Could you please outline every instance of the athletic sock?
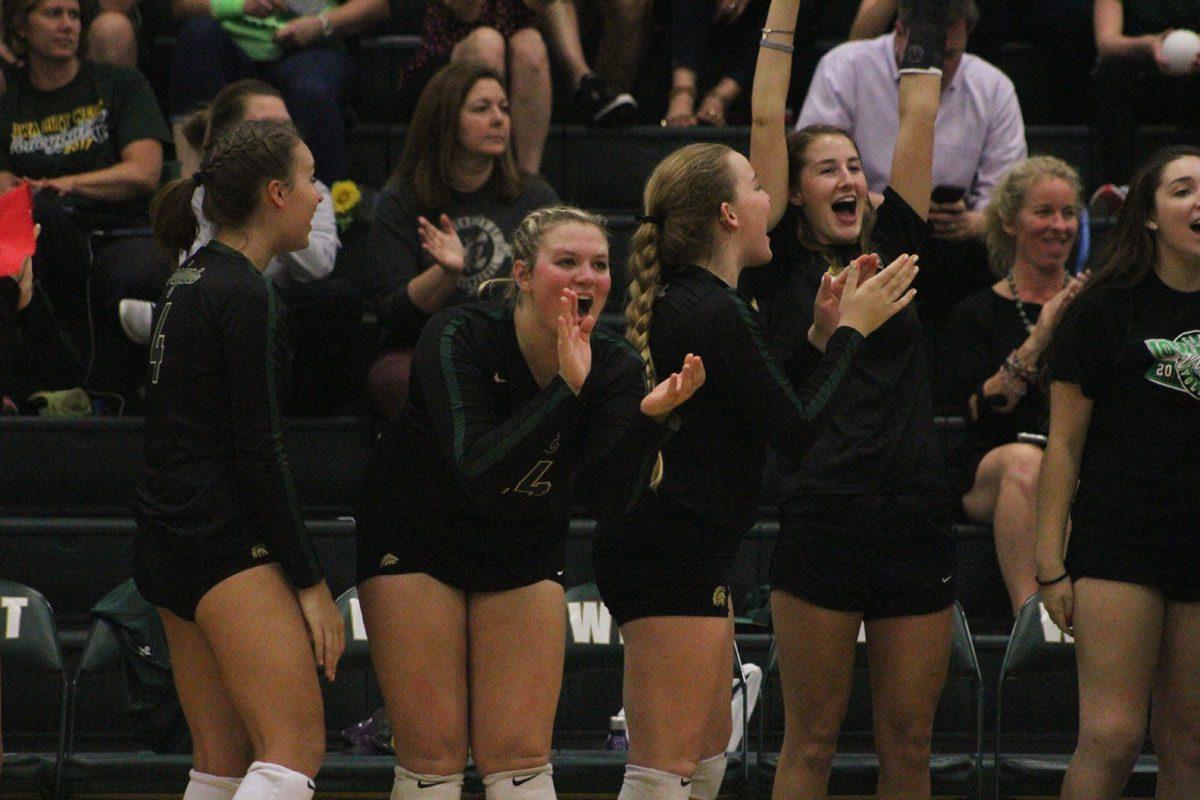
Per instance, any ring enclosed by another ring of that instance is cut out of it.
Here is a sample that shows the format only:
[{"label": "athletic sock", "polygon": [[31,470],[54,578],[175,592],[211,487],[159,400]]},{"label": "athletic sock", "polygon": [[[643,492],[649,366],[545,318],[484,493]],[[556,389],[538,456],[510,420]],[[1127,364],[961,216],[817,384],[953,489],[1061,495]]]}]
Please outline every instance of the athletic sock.
[{"label": "athletic sock", "polygon": [[556,796],[552,778],[552,765],[548,763],[538,767],[520,770],[492,773],[483,777],[486,800],[555,800]]},{"label": "athletic sock", "polygon": [[218,776],[191,769],[189,773],[189,780],[183,796],[183,800],[232,800],[241,783],[241,778]]},{"label": "athletic sock", "polygon": [[719,793],[721,785],[725,776],[727,764],[727,755],[723,752],[700,761],[692,775],[692,783],[690,787],[690,800],[715,800]]},{"label": "athletic sock", "polygon": [[623,781],[618,800],[688,800],[691,787],[691,779],[675,774],[633,764],[626,764]]},{"label": "athletic sock", "polygon": [[232,800],[312,800],[315,789],[313,781],[305,775],[277,764],[255,761],[251,765]]},{"label": "athletic sock", "polygon": [[462,772],[449,775],[417,774],[397,765],[394,769],[395,776],[390,800],[460,800],[464,777]]}]

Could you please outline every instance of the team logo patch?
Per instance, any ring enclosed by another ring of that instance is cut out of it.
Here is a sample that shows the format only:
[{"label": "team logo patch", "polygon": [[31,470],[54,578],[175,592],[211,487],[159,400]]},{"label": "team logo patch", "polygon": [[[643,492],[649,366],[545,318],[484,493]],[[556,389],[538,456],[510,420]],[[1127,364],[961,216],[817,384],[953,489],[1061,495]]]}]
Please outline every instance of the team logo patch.
[{"label": "team logo patch", "polygon": [[380,567],[389,567],[398,564],[399,560],[394,554],[388,553],[383,556],[380,561]]},{"label": "team logo patch", "polygon": [[1160,339],[1151,339],[1143,342],[1156,361],[1145,373],[1146,380],[1161,386],[1190,394],[1194,398],[1200,400],[1200,330],[1194,330],[1178,335],[1174,340]]},{"label": "team logo patch", "polygon": [[260,559],[268,557],[270,555],[268,550],[263,544],[257,544],[251,548],[250,554],[252,559]]},{"label": "team logo patch", "polygon": [[712,602],[715,607],[722,608],[727,608],[728,594],[726,587],[722,586],[719,586],[713,591]]}]

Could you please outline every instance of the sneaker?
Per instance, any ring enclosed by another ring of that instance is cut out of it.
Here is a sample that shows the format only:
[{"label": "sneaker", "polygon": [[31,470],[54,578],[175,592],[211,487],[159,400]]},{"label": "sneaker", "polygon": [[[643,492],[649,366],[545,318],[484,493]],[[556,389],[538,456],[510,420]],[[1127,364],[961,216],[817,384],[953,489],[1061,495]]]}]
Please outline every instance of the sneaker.
[{"label": "sneaker", "polygon": [[575,120],[583,124],[600,125],[628,124],[633,122],[638,106],[636,100],[628,92],[620,92],[611,84],[595,75],[588,75],[583,78],[572,96],[571,103]]},{"label": "sneaker", "polygon": [[1088,208],[1089,213],[1094,219],[1115,217],[1122,206],[1128,191],[1128,186],[1118,186],[1111,183],[1107,183],[1098,188],[1089,201]]},{"label": "sneaker", "polygon": [[153,313],[156,306],[153,302],[127,298],[120,301],[118,307],[118,314],[121,327],[128,338],[137,344],[144,345],[148,344],[151,338]]}]

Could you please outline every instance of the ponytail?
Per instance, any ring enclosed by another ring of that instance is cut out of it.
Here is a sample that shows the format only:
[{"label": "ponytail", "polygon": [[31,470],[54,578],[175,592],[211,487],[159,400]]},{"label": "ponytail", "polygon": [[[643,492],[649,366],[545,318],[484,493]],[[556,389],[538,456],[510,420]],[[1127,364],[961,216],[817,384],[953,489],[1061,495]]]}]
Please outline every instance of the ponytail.
[{"label": "ponytail", "polygon": [[[630,299],[625,311],[626,323],[626,337],[645,362],[645,375],[647,390],[652,390],[657,384],[656,372],[649,343],[650,328],[653,314],[653,304],[659,291],[661,267],[658,253],[660,228],[658,222],[644,221],[632,235],[629,262],[630,283],[628,291]],[[663,477],[665,463],[659,450],[650,477],[649,485],[653,490],[658,487]]]},{"label": "ponytail", "polygon": [[192,198],[198,184],[194,178],[189,177],[175,180],[160,189],[151,201],[150,210],[153,225],[154,237],[162,247],[172,254],[188,251],[197,237],[199,228],[197,219],[192,208]]}]

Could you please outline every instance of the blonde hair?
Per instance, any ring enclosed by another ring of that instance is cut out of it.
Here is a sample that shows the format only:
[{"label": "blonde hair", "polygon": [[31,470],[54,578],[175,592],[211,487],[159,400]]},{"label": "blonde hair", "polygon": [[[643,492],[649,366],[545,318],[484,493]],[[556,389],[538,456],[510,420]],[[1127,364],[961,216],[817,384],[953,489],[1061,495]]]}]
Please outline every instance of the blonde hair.
[{"label": "blonde hair", "polygon": [[[696,263],[710,255],[715,243],[714,225],[721,202],[733,201],[736,189],[735,178],[729,164],[730,148],[720,143],[696,143],[674,151],[656,166],[646,184],[643,200],[646,219],[632,235],[629,260],[629,301],[626,308],[626,338],[645,361],[647,389],[653,389],[658,381],[649,344],[654,302],[660,287],[662,264],[681,265]],[[651,488],[658,487],[663,475],[663,461],[660,451],[651,478]]]},{"label": "blonde hair", "polygon": [[[537,209],[529,213],[518,226],[511,236],[514,263],[519,260],[527,264],[536,262],[538,250],[544,237],[554,228],[567,223],[577,223],[594,226],[608,238],[607,221],[603,216],[574,207],[563,205],[557,205]],[[507,277],[490,279],[481,283],[476,292],[482,298],[485,292],[498,285],[505,285],[504,298],[510,302],[516,302],[518,294],[514,277]]]},{"label": "blonde hair", "polygon": [[1006,275],[1012,267],[1015,260],[1015,237],[1006,231],[1005,227],[1014,223],[1032,187],[1041,181],[1050,178],[1062,179],[1071,187],[1074,198],[1074,204],[1077,210],[1082,207],[1081,182],[1078,173],[1066,162],[1051,156],[1033,156],[1015,165],[1002,177],[992,193],[990,202],[985,211],[985,236],[990,268],[999,277]]}]

